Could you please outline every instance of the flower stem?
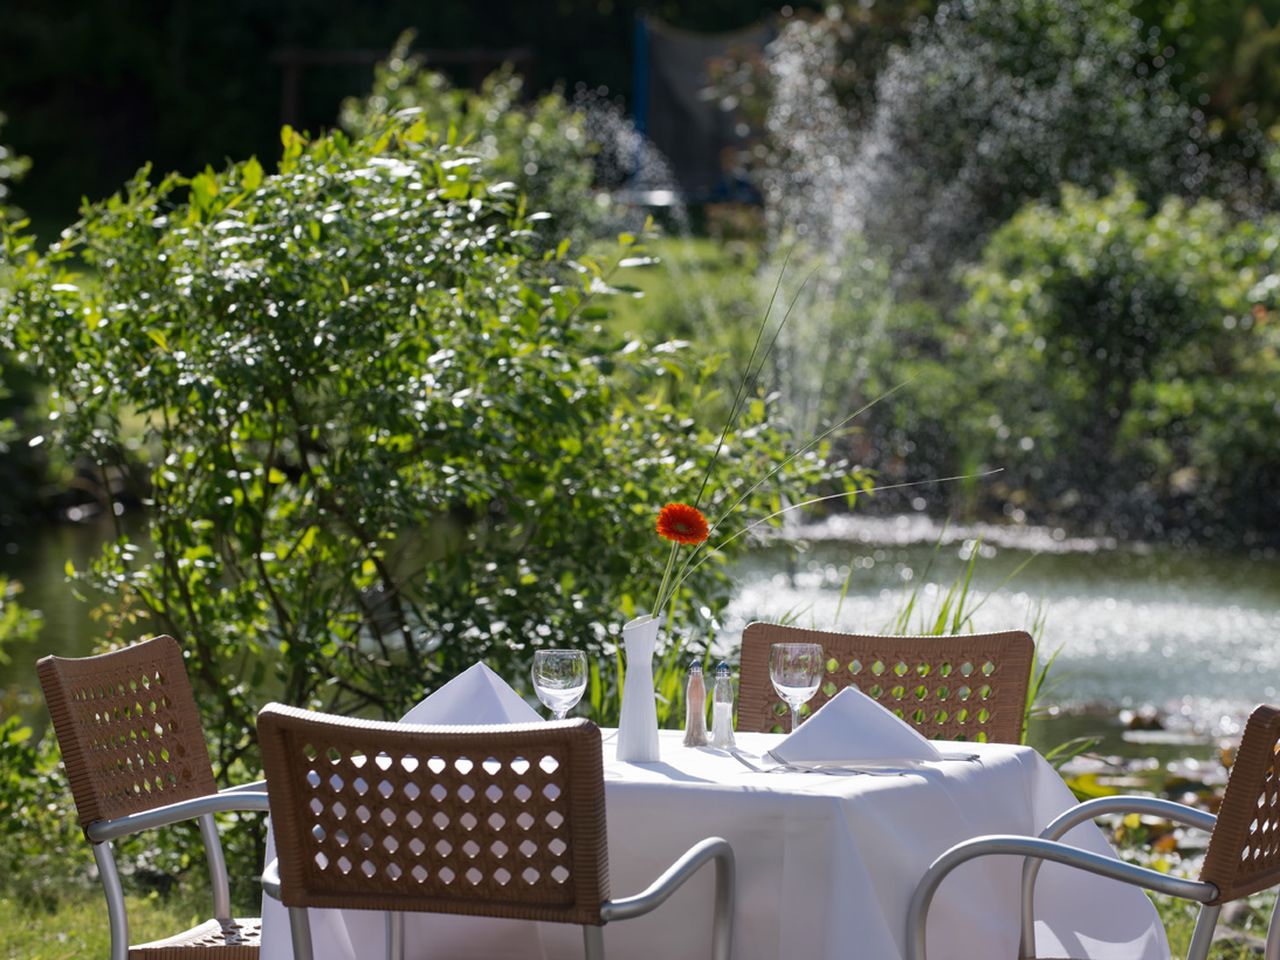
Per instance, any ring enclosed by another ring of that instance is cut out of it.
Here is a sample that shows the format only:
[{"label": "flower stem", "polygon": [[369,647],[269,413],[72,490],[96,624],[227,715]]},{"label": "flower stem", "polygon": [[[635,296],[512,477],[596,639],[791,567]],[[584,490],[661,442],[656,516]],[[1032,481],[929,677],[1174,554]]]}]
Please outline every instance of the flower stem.
[{"label": "flower stem", "polygon": [[651,614],[655,617],[659,615],[674,565],[679,544],[677,541],[672,541],[671,549],[666,566],[663,579],[659,588]]}]

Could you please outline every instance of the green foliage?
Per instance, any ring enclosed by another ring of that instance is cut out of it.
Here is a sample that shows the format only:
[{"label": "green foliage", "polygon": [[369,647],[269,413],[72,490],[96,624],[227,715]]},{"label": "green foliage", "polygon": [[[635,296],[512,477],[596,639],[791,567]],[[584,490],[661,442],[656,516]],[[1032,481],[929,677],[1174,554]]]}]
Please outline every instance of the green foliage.
[{"label": "green foliage", "polygon": [[1271,430],[1277,413],[1277,332],[1270,321],[1280,283],[1280,235],[1274,222],[1233,224],[1218,205],[1205,201],[1190,205],[1171,197],[1153,210],[1125,182],[1103,197],[1065,186],[1060,206],[1029,205],[997,232],[965,280],[970,298],[952,327],[941,327],[899,359],[902,368],[920,376],[909,392],[916,408],[947,427],[952,465],[993,464],[1007,468],[999,484],[1015,504],[1034,502],[1066,513],[1138,503],[1162,511],[1171,524],[1206,519],[1240,528],[1274,529],[1264,504],[1274,501],[1279,463]]},{"label": "green foliage", "polygon": [[[12,185],[20,180],[30,167],[30,158],[19,155],[11,148],[0,142],[0,219],[17,219],[21,214],[19,210],[11,205],[11,196]],[[7,119],[4,114],[0,112],[0,131],[2,131]]]},{"label": "green foliage", "polygon": [[11,897],[33,906],[53,907],[69,888],[86,883],[89,849],[76,823],[74,810],[56,749],[49,741],[38,741],[17,717],[9,717],[0,726],[0,897]]},{"label": "green foliage", "polygon": [[[8,521],[34,498],[41,475],[29,450],[14,449],[24,432],[18,422],[34,400],[35,387],[29,373],[16,363],[8,352],[0,348],[0,481],[10,493],[8,510],[0,511],[0,516]],[[12,204],[12,186],[25,175],[31,162],[0,141],[0,231],[25,226],[22,211]],[[0,254],[0,291],[5,284],[5,258]],[[0,132],[4,128],[7,117],[0,112]],[[0,663],[4,653],[0,649]]]},{"label": "green foliage", "polygon": [[1213,126],[1229,133],[1268,127],[1280,120],[1280,103],[1275,94],[1280,88],[1280,13],[1273,4],[1254,0],[1221,0],[1211,4],[1195,3],[1190,0],[1139,0],[1135,9],[1145,22],[1159,28],[1179,69],[1179,86],[1186,100],[1201,106]]},{"label": "green foliage", "polygon": [[[55,904],[34,904],[0,894],[0,960],[60,960],[110,956],[110,934],[102,892],[96,885],[93,889],[78,887],[64,891]],[[162,896],[155,892],[127,895],[126,904],[132,942],[139,943],[163,938],[202,922],[209,917],[210,897],[206,883],[202,888],[182,891],[176,895]],[[259,900],[236,907],[245,911],[236,915],[257,915]]]},{"label": "green foliage", "polygon": [[34,639],[39,631],[42,620],[40,612],[23,607],[17,600],[22,591],[22,584],[0,575],[0,665],[10,662],[12,655],[6,648],[20,642],[28,642]]},{"label": "green foliage", "polygon": [[422,57],[411,54],[414,31],[407,31],[398,39],[387,60],[376,66],[372,92],[365,98],[348,98],[342,105],[340,125],[356,136],[376,128],[386,115],[408,111],[422,118],[431,129],[447,133],[449,143],[463,146],[484,159],[490,178],[513,181],[531,209],[551,213],[552,231],[559,237],[572,237],[580,241],[599,232],[605,210],[592,190],[594,174],[592,157],[600,150],[589,134],[585,116],[569,104],[559,92],[543,94],[523,104],[524,81],[507,66],[486,78],[478,90],[452,87],[445,75],[425,68]]},{"label": "green foliage", "polygon": [[[652,531],[653,516],[666,499],[692,499],[715,450],[720,423],[700,419],[715,398],[705,381],[715,361],[699,361],[682,345],[619,340],[593,324],[615,269],[590,258],[572,262],[537,237],[538,222],[508,188],[487,179],[476,157],[434,135],[420,117],[387,121],[355,140],[338,133],[311,143],[286,129],[280,173],[268,176],[254,159],[222,171],[152,181],[144,169],[121,194],[93,207],[47,258],[22,266],[5,305],[9,333],[54,386],[60,438],[108,463],[119,461],[123,417],[141,418],[150,488],[149,544],[118,540],[83,579],[183,642],[220,766],[252,753],[252,716],[268,696],[340,711],[393,715],[481,656],[519,686],[534,648],[558,644],[608,654],[621,626],[650,595],[665,555]],[[788,440],[768,423],[769,404],[754,402],[730,436],[709,487],[713,512],[787,456]],[[742,509],[746,517],[821,476],[821,450],[794,463],[780,484],[765,484]],[[684,589],[712,607],[728,592],[722,564],[702,565]],[[64,272],[74,252],[97,272],[91,281]],[[11,256],[25,264],[29,243],[10,236]],[[624,255],[637,255],[637,239],[625,237]]]}]

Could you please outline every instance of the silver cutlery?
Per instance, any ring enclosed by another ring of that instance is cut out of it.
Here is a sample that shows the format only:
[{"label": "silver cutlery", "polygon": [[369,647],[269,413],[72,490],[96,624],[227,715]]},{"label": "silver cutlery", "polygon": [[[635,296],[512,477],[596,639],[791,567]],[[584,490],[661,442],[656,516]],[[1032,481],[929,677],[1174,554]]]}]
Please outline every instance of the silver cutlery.
[{"label": "silver cutlery", "polygon": [[[925,769],[925,762],[904,761],[901,767],[891,763],[882,765],[874,764],[799,764],[786,761],[771,751],[767,751],[759,758],[750,758],[737,748],[726,751],[746,768],[755,773],[789,772],[816,773],[838,776],[846,775],[864,775],[897,776]],[[978,753],[941,755],[938,762],[975,762],[980,760]],[[773,766],[760,766],[754,759],[773,761]]]}]

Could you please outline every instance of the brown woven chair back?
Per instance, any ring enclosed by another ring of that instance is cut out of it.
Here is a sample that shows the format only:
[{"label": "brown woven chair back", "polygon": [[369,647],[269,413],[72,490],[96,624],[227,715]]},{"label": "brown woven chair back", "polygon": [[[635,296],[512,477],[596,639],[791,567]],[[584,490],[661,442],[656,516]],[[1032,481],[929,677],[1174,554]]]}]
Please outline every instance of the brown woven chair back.
[{"label": "brown woven chair back", "polygon": [[38,661],[37,671],[68,775],[81,826],[147,810],[186,799],[215,793],[217,789],[196,705],[179,646],[171,636],[160,636],[108,654],[74,659],[46,656]]},{"label": "brown woven chair back", "polygon": [[787,706],[773,688],[769,671],[770,647],[775,643],[821,643],[828,658],[826,676],[816,696],[807,705],[814,711],[846,686],[855,686],[931,739],[1020,743],[1035,646],[1026,631],[948,636],[906,637],[845,634],[756,622],[744,630],[741,653],[738,728],[745,731],[767,732],[786,728]]},{"label": "brown woven chair back", "polygon": [[288,906],[452,913],[599,925],[601,903],[608,899],[606,826],[600,730],[586,719],[511,726],[443,727],[354,720],[270,704],[259,713],[258,730],[276,840],[283,902]]},{"label": "brown woven chair back", "polygon": [[1280,884],[1280,758],[1276,755],[1280,738],[1280,707],[1260,704],[1250,715],[1231,769],[1216,823],[1201,870],[1200,879],[1214,884],[1219,890],[1218,902],[1227,902]]}]

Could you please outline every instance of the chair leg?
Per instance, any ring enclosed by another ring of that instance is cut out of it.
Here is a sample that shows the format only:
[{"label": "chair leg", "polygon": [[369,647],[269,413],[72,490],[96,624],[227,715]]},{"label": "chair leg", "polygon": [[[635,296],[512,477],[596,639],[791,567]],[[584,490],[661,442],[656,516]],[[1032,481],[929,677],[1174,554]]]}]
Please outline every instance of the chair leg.
[{"label": "chair leg", "polygon": [[210,877],[213,899],[214,918],[221,920],[231,920],[231,906],[229,884],[225,859],[215,820],[211,813],[199,817],[198,823],[205,849]]},{"label": "chair leg", "polygon": [[603,936],[603,926],[595,925],[583,925],[584,948],[586,960],[605,960],[605,954]]},{"label": "chair leg", "polygon": [[386,960],[404,960],[405,954],[405,920],[403,912],[387,912],[385,916]]},{"label": "chair leg", "polygon": [[113,847],[110,841],[92,845],[93,851],[107,903],[111,939],[110,960],[128,960],[129,944],[128,924],[123,890],[114,856]]},{"label": "chair leg", "polygon": [[715,858],[715,896],[713,917],[712,960],[730,960],[736,904],[736,865],[732,850],[726,843],[725,850]]},{"label": "chair leg", "polygon": [[1263,960],[1280,960],[1280,900],[1278,898],[1271,915],[1265,947]]},{"label": "chair leg", "polygon": [[309,920],[309,914],[307,908],[288,907],[288,911],[294,960],[314,960],[314,955]]},{"label": "chair leg", "polygon": [[1202,905],[1198,914],[1197,921],[1187,953],[1187,960],[1207,960],[1210,947],[1214,934],[1217,920],[1221,909],[1221,905]]}]

